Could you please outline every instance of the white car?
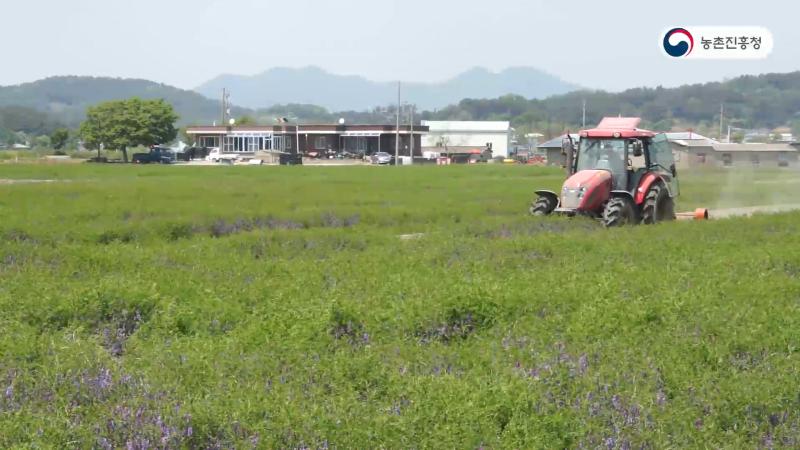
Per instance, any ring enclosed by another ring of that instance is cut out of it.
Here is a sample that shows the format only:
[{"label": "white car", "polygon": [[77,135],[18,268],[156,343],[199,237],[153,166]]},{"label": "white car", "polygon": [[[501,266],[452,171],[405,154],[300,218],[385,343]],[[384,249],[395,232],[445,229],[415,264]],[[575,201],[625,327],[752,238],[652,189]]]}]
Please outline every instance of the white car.
[{"label": "white car", "polygon": [[393,156],[388,153],[384,152],[377,152],[371,156],[371,163],[380,165],[387,164],[391,164]]},{"label": "white car", "polygon": [[213,147],[215,148],[211,148],[208,154],[205,159],[208,161],[214,162],[218,162],[222,159],[221,157],[221,153],[219,148]]},{"label": "white car", "polygon": [[423,154],[423,158],[427,160],[435,160],[442,156],[440,152],[432,151],[424,151]]}]

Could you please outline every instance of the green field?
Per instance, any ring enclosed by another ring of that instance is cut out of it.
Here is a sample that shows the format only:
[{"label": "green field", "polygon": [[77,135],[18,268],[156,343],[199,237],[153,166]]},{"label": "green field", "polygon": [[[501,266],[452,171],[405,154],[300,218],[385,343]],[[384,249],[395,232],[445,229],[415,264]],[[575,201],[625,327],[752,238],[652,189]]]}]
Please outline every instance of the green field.
[{"label": "green field", "polygon": [[[526,212],[535,187],[559,189],[560,171],[520,166],[380,167],[163,167],[0,164],[0,180],[47,179],[55,182],[0,185],[0,448],[739,448],[800,447],[800,213],[706,222],[682,222],[607,230],[588,218],[532,218]],[[680,209],[793,202],[800,174],[785,171],[745,172],[708,171],[682,175]],[[398,235],[425,233],[412,240]]]}]

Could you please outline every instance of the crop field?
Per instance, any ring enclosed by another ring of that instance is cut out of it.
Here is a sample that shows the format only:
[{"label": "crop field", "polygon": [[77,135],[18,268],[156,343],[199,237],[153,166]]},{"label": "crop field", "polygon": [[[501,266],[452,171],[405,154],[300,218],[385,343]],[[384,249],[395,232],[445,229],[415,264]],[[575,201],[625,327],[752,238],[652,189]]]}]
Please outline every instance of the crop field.
[{"label": "crop field", "polygon": [[[526,213],[536,187],[558,189],[563,175],[558,170],[523,166],[374,167],[163,167],[1,164],[0,187],[0,448],[592,448],[615,449],[706,448],[798,448],[800,437],[800,213],[610,229],[586,218],[533,218]],[[760,172],[708,171],[683,174],[678,210],[797,202],[800,172],[764,170]]]}]

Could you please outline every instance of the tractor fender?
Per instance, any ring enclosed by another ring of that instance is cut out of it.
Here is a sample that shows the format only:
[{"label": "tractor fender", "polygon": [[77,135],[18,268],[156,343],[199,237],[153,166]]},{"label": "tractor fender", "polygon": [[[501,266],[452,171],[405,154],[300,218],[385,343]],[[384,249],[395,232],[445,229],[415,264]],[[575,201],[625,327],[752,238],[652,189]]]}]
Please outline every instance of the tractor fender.
[{"label": "tractor fender", "polygon": [[609,198],[622,197],[628,198],[629,200],[633,201],[634,199],[633,195],[629,192],[625,190],[611,190],[610,193]]},{"label": "tractor fender", "polygon": [[[637,188],[635,192],[635,204],[639,205],[643,203],[648,191],[653,184],[659,181],[664,182],[661,176],[653,172],[649,172],[642,177]],[[668,183],[664,183],[665,185]]]},{"label": "tractor fender", "polygon": [[555,192],[548,190],[538,190],[534,193],[540,197],[547,197],[552,198],[555,202],[556,206],[560,204],[560,200],[559,196]]}]

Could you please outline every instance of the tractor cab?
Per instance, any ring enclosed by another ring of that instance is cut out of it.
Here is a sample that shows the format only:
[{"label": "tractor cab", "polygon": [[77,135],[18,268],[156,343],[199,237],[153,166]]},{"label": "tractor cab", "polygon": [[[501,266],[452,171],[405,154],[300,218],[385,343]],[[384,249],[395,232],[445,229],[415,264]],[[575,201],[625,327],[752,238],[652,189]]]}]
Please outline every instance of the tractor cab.
[{"label": "tractor cab", "polygon": [[678,195],[677,175],[671,149],[665,135],[637,128],[640,118],[604,118],[596,128],[582,131],[577,145],[568,134],[562,145],[566,160],[567,178],[560,193],[548,191],[537,191],[538,198],[529,209],[535,215],[545,215],[554,212],[571,215],[582,214],[602,218],[607,226],[637,222],[654,223],[658,220],[669,220],[674,217],[674,197]]}]

